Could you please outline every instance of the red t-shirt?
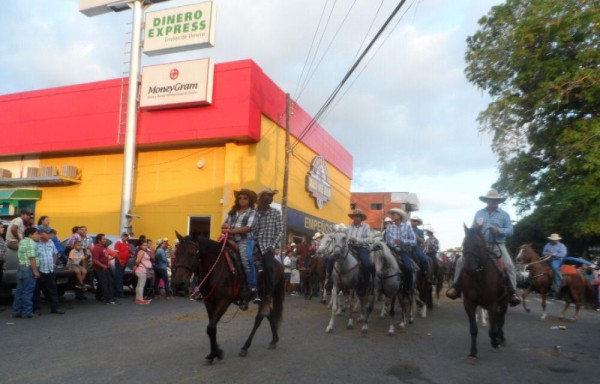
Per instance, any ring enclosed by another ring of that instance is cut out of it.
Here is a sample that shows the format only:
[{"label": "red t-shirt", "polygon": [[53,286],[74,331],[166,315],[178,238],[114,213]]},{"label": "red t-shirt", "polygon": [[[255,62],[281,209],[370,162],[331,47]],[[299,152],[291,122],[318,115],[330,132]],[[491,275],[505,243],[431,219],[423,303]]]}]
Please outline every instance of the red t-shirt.
[{"label": "red t-shirt", "polygon": [[[105,265],[109,265],[109,259],[104,247],[99,245],[94,245],[92,249],[92,261],[93,261],[97,261]],[[98,266],[93,262],[93,269],[95,270],[102,269]]]},{"label": "red t-shirt", "polygon": [[120,265],[124,266],[126,265],[130,255],[130,247],[128,243],[126,242],[119,241],[117,242],[116,242],[114,247],[118,254],[118,258],[120,262]]}]

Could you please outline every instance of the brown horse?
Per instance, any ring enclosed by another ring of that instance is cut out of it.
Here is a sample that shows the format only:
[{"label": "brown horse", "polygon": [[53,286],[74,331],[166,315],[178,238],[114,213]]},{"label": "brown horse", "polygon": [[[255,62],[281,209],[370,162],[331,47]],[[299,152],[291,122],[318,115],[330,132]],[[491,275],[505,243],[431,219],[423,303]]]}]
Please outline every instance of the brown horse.
[{"label": "brown horse", "polygon": [[478,330],[476,319],[476,310],[479,305],[488,311],[489,317],[489,335],[492,347],[497,350],[499,345],[503,345],[505,341],[503,329],[508,303],[509,294],[507,278],[506,274],[500,271],[492,253],[488,248],[480,230],[464,226],[465,237],[463,243],[463,250],[464,266],[458,280],[458,284],[463,293],[463,304],[469,320],[471,339],[471,345],[469,357],[473,359],[477,359],[477,347],[476,342]]},{"label": "brown horse", "polygon": [[325,270],[323,260],[315,254],[311,254],[308,258],[308,267],[301,271],[301,278],[304,277],[304,296],[306,300],[310,300],[314,297],[318,296],[320,289],[322,280],[324,280]]},{"label": "brown horse", "polygon": [[531,292],[536,292],[541,294],[542,300],[542,305],[543,313],[540,320],[545,320],[547,316],[546,311],[546,299],[548,292],[550,292],[553,279],[553,271],[545,260],[540,258],[539,254],[534,250],[531,244],[525,244],[519,247],[519,252],[516,259],[517,263],[525,264],[529,270],[529,286],[526,291],[523,292],[522,297],[523,308],[528,312],[531,310],[527,307],[526,298]]},{"label": "brown horse", "polygon": [[560,270],[562,279],[560,290],[565,303],[565,305],[561,312],[561,317],[562,319],[571,303],[575,304],[575,313],[571,320],[575,321],[578,319],[578,315],[581,305],[584,304],[591,307],[593,303],[594,294],[593,289],[589,281],[581,272],[581,271],[569,265],[563,265]]},{"label": "brown horse", "polygon": [[[216,337],[217,331],[217,324],[232,303],[239,303],[242,308],[249,299],[248,290],[241,288],[246,286],[245,273],[241,270],[230,267],[231,260],[225,253],[225,248],[223,244],[204,237],[183,237],[178,233],[176,233],[179,243],[176,255],[176,263],[173,281],[174,286],[183,284],[189,280],[190,275],[194,273],[201,277],[200,288],[209,319],[206,331],[210,340],[211,349],[206,358],[211,364],[215,358],[221,360],[224,352],[219,348]],[[279,262],[274,262],[274,290],[271,307],[270,300],[263,300],[260,305],[254,321],[254,327],[238,355],[246,356],[254,335],[265,316],[270,323],[272,339],[269,345],[269,349],[275,349],[279,339],[278,329],[282,319],[284,294],[283,266]],[[264,299],[264,285],[262,274],[258,274],[259,291]]]}]

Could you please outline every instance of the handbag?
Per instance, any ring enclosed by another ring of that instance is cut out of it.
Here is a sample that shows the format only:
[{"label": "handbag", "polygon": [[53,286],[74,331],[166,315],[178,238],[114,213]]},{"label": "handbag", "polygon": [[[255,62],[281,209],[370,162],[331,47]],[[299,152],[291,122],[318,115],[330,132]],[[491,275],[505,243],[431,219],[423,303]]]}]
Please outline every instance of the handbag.
[{"label": "handbag", "polygon": [[153,279],[155,273],[153,268],[150,268],[146,267],[146,278],[149,279]]}]

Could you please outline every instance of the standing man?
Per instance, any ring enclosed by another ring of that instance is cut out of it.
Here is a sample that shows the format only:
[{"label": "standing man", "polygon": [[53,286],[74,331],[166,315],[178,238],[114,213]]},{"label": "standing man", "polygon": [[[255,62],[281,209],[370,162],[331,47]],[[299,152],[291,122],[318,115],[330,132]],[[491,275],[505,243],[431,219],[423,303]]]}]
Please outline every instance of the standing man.
[{"label": "standing man", "polygon": [[412,228],[412,226],[407,223],[408,217],[407,213],[403,210],[399,208],[393,208],[388,212],[391,216],[392,220],[392,224],[387,227],[385,235],[387,245],[395,256],[399,263],[407,272],[407,281],[411,291],[414,289],[414,284],[413,277],[414,271],[410,255],[410,251],[416,244],[416,237]]},{"label": "standing man", "polygon": [[551,257],[550,265],[554,273],[554,287],[555,298],[559,298],[562,279],[560,272],[560,268],[563,262],[563,260],[567,255],[567,247],[559,241],[562,239],[559,234],[553,233],[548,238],[550,241],[544,246],[543,251],[543,257]]},{"label": "standing man", "polygon": [[[513,235],[513,229],[512,222],[508,213],[499,208],[499,204],[507,199],[500,195],[495,189],[491,189],[485,196],[481,196],[478,198],[488,206],[476,212],[471,228],[478,228],[483,234],[489,250],[501,258],[505,265],[506,271],[509,278],[509,287],[510,293],[509,304],[513,307],[519,305],[521,302],[516,293],[516,273],[514,265],[505,244],[507,236]],[[453,286],[446,292],[447,297],[454,299],[460,297],[460,291],[457,282],[464,264],[464,259],[462,256],[456,263],[454,282]]]},{"label": "standing man", "polygon": [[257,219],[258,223],[255,230],[256,232],[255,237],[257,241],[257,249],[261,256],[263,261],[264,287],[264,300],[270,302],[273,296],[274,284],[273,280],[274,256],[274,251],[279,245],[282,234],[282,216],[280,212],[269,205],[273,202],[273,196],[279,192],[270,188],[265,188],[258,192]]},{"label": "standing man", "polygon": [[3,225],[0,225],[0,285],[2,285],[2,281],[4,268],[4,265],[6,257],[7,249],[5,241],[3,236],[5,230]]},{"label": "standing man", "polygon": [[104,234],[98,234],[95,240],[95,244],[92,250],[92,263],[98,283],[98,289],[101,293],[101,297],[98,294],[96,298],[100,298],[107,304],[116,304],[114,297],[114,284],[113,277],[110,270],[109,263],[109,258],[105,250],[106,239]]},{"label": "standing man", "polygon": [[12,309],[12,317],[17,318],[33,318],[33,310],[32,299],[36,284],[36,280],[40,275],[38,270],[39,258],[37,251],[37,242],[39,239],[39,231],[34,227],[28,227],[24,232],[24,237],[19,244],[18,256],[19,265],[17,273],[17,284]]},{"label": "standing man", "polygon": [[120,298],[124,298],[123,284],[124,272],[129,259],[133,254],[130,246],[128,241],[129,237],[128,232],[123,232],[120,240],[116,242],[114,248],[117,253],[117,256],[115,260],[114,287],[115,297]]},{"label": "standing man", "polygon": [[51,230],[48,226],[39,231],[40,233],[40,240],[37,246],[37,252],[39,259],[39,277],[36,282],[36,286],[33,297],[33,312],[39,315],[41,308],[41,292],[43,289],[45,297],[50,300],[51,309],[51,313],[56,314],[64,314],[65,312],[59,309],[59,300],[54,269],[58,261],[58,253],[54,244],[51,239]]},{"label": "standing man", "polygon": [[20,212],[20,216],[16,218],[11,221],[8,227],[8,231],[6,235],[6,243],[7,247],[13,250],[18,250],[19,242],[25,237],[24,234],[26,228],[31,226],[33,222],[33,212],[28,208],[23,208]]},{"label": "standing man", "polygon": [[347,229],[347,235],[349,247],[358,255],[360,263],[359,268],[361,272],[361,277],[358,289],[358,293],[360,296],[364,295],[366,291],[370,294],[372,291],[371,277],[374,277],[375,270],[371,261],[369,244],[371,232],[370,225],[363,221],[368,217],[361,209],[357,209],[348,215],[352,220],[352,222]]}]

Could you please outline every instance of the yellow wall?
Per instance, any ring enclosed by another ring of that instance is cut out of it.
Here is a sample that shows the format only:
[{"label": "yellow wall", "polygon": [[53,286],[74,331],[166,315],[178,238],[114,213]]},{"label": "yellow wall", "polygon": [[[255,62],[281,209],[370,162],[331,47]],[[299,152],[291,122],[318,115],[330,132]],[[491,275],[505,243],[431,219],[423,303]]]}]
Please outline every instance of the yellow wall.
[{"label": "yellow wall", "polygon": [[[163,237],[173,238],[175,229],[182,234],[187,234],[189,216],[207,216],[211,218],[211,238],[219,237],[221,223],[233,203],[233,191],[245,187],[257,191],[267,186],[281,191],[275,198],[276,202],[281,203],[283,184],[285,150],[285,129],[263,116],[261,141],[256,144],[243,144],[229,143],[209,147],[178,149],[158,149],[139,151],[136,160],[136,175],[132,213],[142,217],[133,219],[133,229],[136,236],[143,234],[154,240]],[[60,239],[68,237],[74,225],[86,225],[90,233],[118,234],[123,161],[123,154],[94,154],[77,156],[45,158],[40,160],[39,166],[70,164],[78,167],[82,171],[81,185],[43,187],[42,199],[37,203],[36,216],[46,215],[51,217],[51,225],[58,230]],[[328,163],[330,183],[332,187],[332,199],[321,209],[317,209],[314,200],[305,187],[305,179],[312,160],[317,154],[300,143],[291,155],[288,197],[289,207],[334,223],[348,222],[347,214],[350,202],[350,180]],[[198,168],[199,160],[204,165]]]}]

